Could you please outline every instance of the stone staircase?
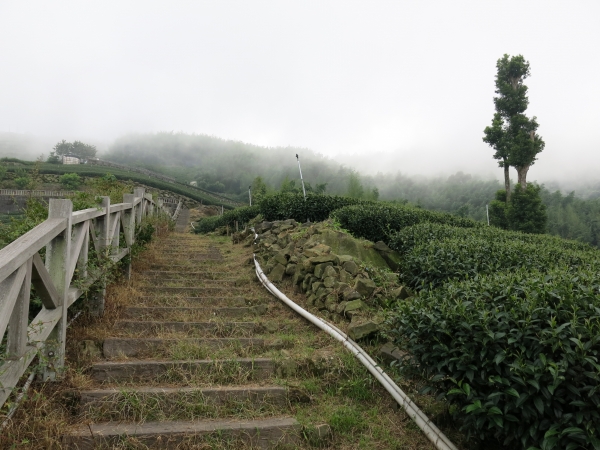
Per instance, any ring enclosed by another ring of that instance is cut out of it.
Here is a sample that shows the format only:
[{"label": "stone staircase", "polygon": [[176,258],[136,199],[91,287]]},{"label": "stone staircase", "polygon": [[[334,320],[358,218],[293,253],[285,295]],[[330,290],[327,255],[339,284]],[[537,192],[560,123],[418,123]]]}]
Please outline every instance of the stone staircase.
[{"label": "stone staircase", "polygon": [[64,447],[82,449],[111,448],[245,448],[276,449],[302,447],[302,427],[290,412],[295,396],[281,381],[282,343],[274,334],[278,326],[270,317],[272,301],[249,276],[249,266],[240,261],[229,260],[208,238],[175,233],[160,243],[158,258],[143,273],[133,273],[140,287],[140,295],[132,299],[103,343],[103,359],[93,363],[89,375],[89,387],[79,392],[78,413],[85,420],[63,437]]}]

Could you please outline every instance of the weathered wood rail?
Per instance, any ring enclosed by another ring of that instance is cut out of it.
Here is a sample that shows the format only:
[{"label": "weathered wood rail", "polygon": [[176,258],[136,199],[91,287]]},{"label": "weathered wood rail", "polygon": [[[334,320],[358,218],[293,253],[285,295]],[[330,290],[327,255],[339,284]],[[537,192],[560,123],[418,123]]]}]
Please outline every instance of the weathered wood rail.
[{"label": "weathered wood rail", "polygon": [[[155,203],[150,194],[145,194],[144,188],[136,188],[133,194],[124,194],[123,203],[110,205],[110,197],[102,197],[100,207],[72,212],[72,201],[65,199],[50,199],[48,219],[4,248],[0,252],[0,339],[6,335],[6,356],[0,362],[0,406],[3,405],[36,356],[42,369],[40,375],[45,380],[53,380],[60,375],[64,367],[64,359],[68,309],[95,282],[98,292],[88,299],[90,312],[96,315],[102,315],[104,304],[104,292],[101,280],[108,265],[119,261],[129,254],[135,239],[135,229],[145,216],[155,214],[162,210],[162,202]],[[28,321],[31,286],[44,305],[33,321]],[[91,249],[102,264],[92,266],[88,258]],[[129,263],[124,270],[129,273]],[[119,239],[122,232],[124,243]],[[44,250],[44,259],[39,253]]]},{"label": "weathered wood rail", "polygon": [[[68,197],[79,191],[66,191],[44,190],[29,190],[7,189],[0,189],[0,196],[11,196],[36,197],[61,198]],[[164,203],[176,204],[181,201],[176,198],[168,197],[158,197],[158,200]]]}]

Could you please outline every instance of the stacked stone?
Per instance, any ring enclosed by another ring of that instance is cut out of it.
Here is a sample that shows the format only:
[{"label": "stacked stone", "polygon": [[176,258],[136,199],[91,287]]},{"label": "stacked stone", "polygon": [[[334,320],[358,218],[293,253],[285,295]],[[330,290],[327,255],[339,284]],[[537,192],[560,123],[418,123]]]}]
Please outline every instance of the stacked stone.
[{"label": "stacked stone", "polygon": [[[389,299],[406,299],[410,294],[405,287],[398,285],[398,276],[394,273],[384,273],[388,279],[385,288],[380,287],[373,281],[360,258],[361,255],[369,255],[370,261],[379,261],[379,268],[388,268],[393,265],[397,268],[399,256],[382,242],[375,244],[365,241],[358,241],[347,234],[333,230],[322,223],[316,224],[300,224],[291,219],[282,221],[260,223],[255,227],[258,237],[254,243],[261,266],[272,282],[281,282],[285,277],[289,277],[295,289],[306,294],[308,306],[318,309],[322,317],[337,323],[349,320],[348,334],[354,339],[359,339],[376,332],[378,328],[378,321],[372,317],[375,306],[382,304]],[[339,247],[353,254],[336,254],[330,245],[323,243],[323,241],[343,242],[347,244]],[[389,258],[394,264],[386,263]],[[250,237],[248,243],[254,238]]]}]

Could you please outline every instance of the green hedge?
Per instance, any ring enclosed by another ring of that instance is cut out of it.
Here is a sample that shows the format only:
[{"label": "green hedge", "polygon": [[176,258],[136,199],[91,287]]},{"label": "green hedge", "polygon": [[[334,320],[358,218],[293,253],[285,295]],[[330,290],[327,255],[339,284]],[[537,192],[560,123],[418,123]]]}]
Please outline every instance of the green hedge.
[{"label": "green hedge", "polygon": [[479,238],[504,242],[519,242],[540,245],[555,245],[566,250],[591,251],[595,249],[586,243],[562,239],[557,236],[534,234],[528,234],[520,232],[502,230],[495,227],[481,226],[473,228],[463,228],[435,223],[425,222],[411,226],[390,234],[388,245],[395,250],[401,253],[409,251],[418,244],[431,241],[441,241],[454,238],[458,239]]},{"label": "green hedge", "polygon": [[282,193],[264,197],[259,203],[261,213],[267,221],[293,219],[299,222],[306,222],[308,218],[311,222],[319,222],[327,219],[332,211],[336,210],[345,206],[361,204],[368,205],[376,204],[373,202],[360,200],[348,197],[316,194],[308,193],[305,201],[302,194]]},{"label": "green hedge", "polygon": [[383,203],[372,203],[343,207],[331,213],[331,217],[339,222],[341,226],[357,237],[368,239],[374,242],[381,241],[387,242],[389,234],[409,226],[424,222],[452,225],[458,227],[472,228],[484,226],[483,224],[472,220],[444,213],[435,212],[407,206],[400,206]]},{"label": "green hedge", "polygon": [[546,273],[524,269],[449,282],[439,289],[422,292],[410,300],[400,304],[387,324],[389,333],[398,345],[411,355],[410,364],[403,364],[404,368],[415,367],[424,372],[432,387],[445,393],[449,401],[459,407],[453,411],[462,418],[464,431],[482,438],[500,439],[512,448],[553,450],[587,448],[600,449],[600,297],[600,288],[597,271],[588,269],[570,270],[560,268]]},{"label": "green hedge", "polygon": [[219,227],[228,225],[233,227],[236,221],[241,225],[246,224],[260,213],[259,206],[255,205],[256,206],[250,206],[238,208],[227,212],[222,215],[209,217],[201,219],[195,227],[195,233],[205,233],[213,231]]},{"label": "green hedge", "polygon": [[485,274],[522,268],[543,271],[559,266],[568,270],[581,267],[600,268],[600,253],[586,245],[545,236],[531,235],[494,229],[459,230],[453,227],[443,227],[425,224],[408,228],[391,236],[390,247],[403,251],[400,268],[403,280],[412,287],[417,289],[438,287],[448,280],[470,278]]}]

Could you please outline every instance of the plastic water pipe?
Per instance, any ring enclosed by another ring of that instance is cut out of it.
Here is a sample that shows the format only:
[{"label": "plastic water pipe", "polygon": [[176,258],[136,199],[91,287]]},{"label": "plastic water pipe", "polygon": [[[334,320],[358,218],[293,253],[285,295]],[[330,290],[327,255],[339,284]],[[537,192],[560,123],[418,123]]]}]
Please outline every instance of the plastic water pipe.
[{"label": "plastic water pipe", "polygon": [[343,332],[331,324],[303,309],[275,287],[266,277],[254,255],[255,270],[258,278],[267,290],[300,315],[342,343],[369,371],[380,383],[413,420],[438,450],[459,450],[395,383],[383,370],[357,343],[352,340]]}]

